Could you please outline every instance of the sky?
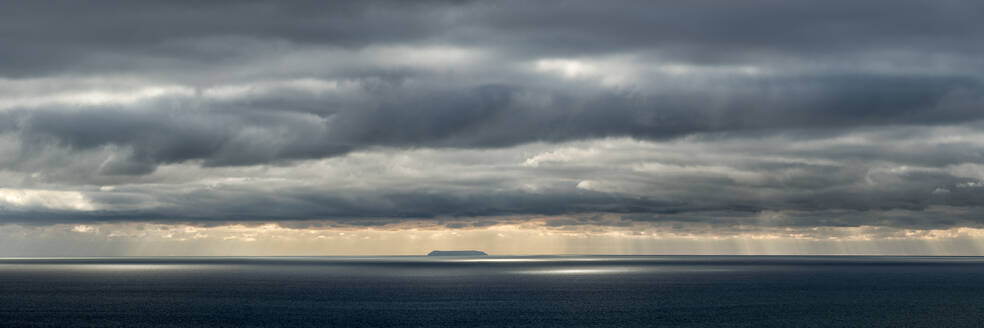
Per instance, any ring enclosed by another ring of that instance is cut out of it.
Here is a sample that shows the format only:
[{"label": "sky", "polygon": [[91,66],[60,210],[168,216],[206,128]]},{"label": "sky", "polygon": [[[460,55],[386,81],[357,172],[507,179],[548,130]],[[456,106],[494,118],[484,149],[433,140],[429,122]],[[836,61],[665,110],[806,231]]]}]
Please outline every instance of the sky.
[{"label": "sky", "polygon": [[984,56],[984,4],[978,1],[545,1],[294,1],[290,2],[108,1],[0,2],[0,256],[235,255],[412,255],[436,249],[480,249],[492,254],[803,254],[984,255]]}]

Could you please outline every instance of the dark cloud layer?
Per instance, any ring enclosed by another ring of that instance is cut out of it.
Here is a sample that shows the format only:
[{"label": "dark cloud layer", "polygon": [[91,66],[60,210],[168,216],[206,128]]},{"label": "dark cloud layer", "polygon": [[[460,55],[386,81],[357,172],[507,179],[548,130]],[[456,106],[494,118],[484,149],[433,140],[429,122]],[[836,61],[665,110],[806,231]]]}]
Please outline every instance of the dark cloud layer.
[{"label": "dark cloud layer", "polygon": [[[406,147],[500,147],[538,141],[557,142],[590,138],[627,136],[643,139],[660,140],[697,133],[767,130],[844,128],[877,125],[957,123],[981,119],[984,93],[978,82],[964,78],[858,76],[826,76],[814,78],[759,79],[706,87],[728,95],[720,95],[708,90],[681,94],[601,91],[582,95],[564,90],[544,90],[505,85],[486,85],[445,90],[402,90],[371,93],[372,100],[353,107],[317,108],[322,99],[300,96],[294,102],[308,101],[307,110],[284,111],[277,102],[254,104],[202,103],[193,99],[148,105],[144,108],[43,108],[0,113],[7,125],[0,132],[15,133],[26,145],[51,144],[78,150],[114,146],[131,149],[130,162],[101,173],[112,174],[147,174],[158,164],[200,160],[206,165],[245,165],[334,156],[375,146]],[[531,95],[547,99],[545,103],[523,102]]]},{"label": "dark cloud layer", "polygon": [[[375,45],[445,44],[489,49],[504,56],[491,65],[561,56],[570,58],[627,52],[662,55],[649,58],[698,65],[713,57],[714,65],[755,64],[792,61],[807,73],[716,77],[690,89],[636,86],[626,90],[587,90],[569,81],[551,81],[520,73],[502,76],[493,83],[465,75],[444,86],[397,84],[384,90],[366,89],[360,95],[372,100],[352,102],[349,95],[273,94],[238,102],[201,104],[193,98],[176,104],[146,104],[82,110],[56,107],[5,113],[3,132],[20,134],[28,142],[50,142],[77,149],[113,145],[133,148],[133,159],[147,169],[122,169],[120,173],[147,173],[154,164],[203,159],[208,165],[234,165],[331,156],[370,146],[436,146],[469,147],[505,146],[540,140],[559,141],[608,136],[627,136],[658,139],[714,131],[893,124],[959,122],[978,119],[982,100],[977,51],[982,24],[973,15],[982,12],[974,2],[831,3],[744,1],[727,5],[699,1],[685,4],[633,2],[605,5],[592,2],[494,3],[457,2],[326,4],[320,2],[279,4],[261,3],[211,4],[160,2],[6,4],[0,29],[7,58],[0,65],[0,76],[24,78],[64,74],[138,74],[154,79],[185,81],[199,87],[209,79],[231,76],[248,65],[263,65],[263,59],[316,47],[361,49]],[[876,60],[892,61],[907,57],[930,65],[944,58],[976,65],[956,72],[873,72],[851,66],[869,53],[886,53]],[[323,77],[367,82],[387,73],[425,81],[438,79],[409,64],[403,74],[385,66],[388,57],[359,69],[325,72]],[[274,146],[241,134],[242,129],[259,129],[256,139],[279,138]],[[327,120],[319,123],[283,111],[299,110]],[[834,70],[808,70],[811,65],[834,65]],[[524,102],[518,97],[544,97],[547,102]],[[205,76],[189,70],[207,66]],[[259,41],[236,43],[236,37]]]},{"label": "dark cloud layer", "polygon": [[[831,1],[822,6],[810,1],[733,1],[724,6],[716,1],[660,2],[636,1],[602,4],[592,1],[500,1],[492,2],[446,1],[403,2],[399,1],[365,1],[354,3],[326,3],[322,1],[209,3],[160,1],[101,1],[82,4],[69,1],[49,1],[41,3],[8,3],[3,5],[2,35],[5,49],[4,75],[19,76],[97,69],[139,70],[147,67],[123,58],[138,58],[161,64],[169,61],[208,64],[232,61],[254,49],[219,43],[218,47],[203,46],[195,41],[219,37],[235,37],[282,40],[294,43],[358,48],[380,43],[449,43],[498,47],[521,56],[574,56],[633,51],[650,51],[673,54],[690,60],[715,62],[758,61],[757,57],[789,56],[799,58],[852,56],[867,51],[898,51],[931,52],[935,55],[972,55],[980,50],[980,42],[974,42],[982,32],[980,4],[973,1]],[[122,60],[124,65],[116,67],[111,59]]]},{"label": "dark cloud layer", "polygon": [[[43,223],[105,221],[213,222],[329,219],[352,222],[398,222],[402,220],[516,216],[570,216],[553,224],[585,224],[594,215],[616,214],[628,221],[696,221],[758,226],[847,226],[876,225],[925,228],[980,225],[982,145],[976,140],[984,114],[984,60],[980,59],[984,8],[974,1],[772,1],[604,2],[588,1],[262,2],[62,2],[0,3],[0,128],[0,195],[0,222]],[[402,156],[412,157],[418,167],[402,171]],[[213,187],[214,181],[247,181],[233,187]],[[761,214],[784,213],[784,218],[762,223]],[[361,157],[388,154],[376,162]],[[298,172],[269,174],[284,167]]]}]

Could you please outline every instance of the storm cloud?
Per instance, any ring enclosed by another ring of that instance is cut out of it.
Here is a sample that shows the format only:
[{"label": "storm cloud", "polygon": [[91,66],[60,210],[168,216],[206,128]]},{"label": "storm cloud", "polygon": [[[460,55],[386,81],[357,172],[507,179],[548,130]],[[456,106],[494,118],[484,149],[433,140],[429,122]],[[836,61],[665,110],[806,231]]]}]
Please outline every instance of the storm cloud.
[{"label": "storm cloud", "polygon": [[984,5],[971,1],[779,1],[598,2],[594,1],[252,2],[229,3],[100,1],[83,3],[48,1],[0,4],[0,160],[0,222],[34,225],[103,222],[151,222],[212,225],[233,222],[331,222],[342,225],[382,226],[422,220],[459,228],[538,219],[548,226],[702,224],[731,229],[764,229],[868,226],[919,229],[984,226],[984,48]]}]

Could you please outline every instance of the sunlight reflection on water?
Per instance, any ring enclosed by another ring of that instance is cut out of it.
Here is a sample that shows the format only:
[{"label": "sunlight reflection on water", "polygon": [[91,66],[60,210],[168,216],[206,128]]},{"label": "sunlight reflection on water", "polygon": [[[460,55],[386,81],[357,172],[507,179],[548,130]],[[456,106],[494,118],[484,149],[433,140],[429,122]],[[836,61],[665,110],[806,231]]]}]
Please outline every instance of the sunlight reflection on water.
[{"label": "sunlight reflection on water", "polygon": [[645,271],[636,268],[616,267],[610,267],[606,268],[578,268],[556,269],[531,270],[514,272],[514,273],[523,274],[550,275],[578,275],[601,274],[613,274]]},{"label": "sunlight reflection on water", "polygon": [[211,266],[195,265],[169,264],[79,264],[70,266],[64,269],[72,270],[89,271],[155,271],[188,270],[202,270]]},{"label": "sunlight reflection on water", "polygon": [[554,261],[556,260],[544,259],[534,259],[512,258],[483,258],[479,259],[460,259],[448,260],[444,262],[454,262],[477,263],[517,263],[540,262]]},{"label": "sunlight reflection on water", "polygon": [[121,263],[85,263],[81,264],[68,264],[62,265],[40,264],[0,264],[0,270],[31,271],[50,271],[73,272],[122,272],[145,271],[200,271],[208,269],[221,269],[225,266],[184,264],[143,264]]},{"label": "sunlight reflection on water", "polygon": [[731,267],[725,268],[697,268],[691,267],[685,268],[661,266],[651,267],[609,267],[582,267],[554,269],[541,269],[512,271],[513,274],[536,275],[583,275],[622,274],[645,273],[670,273],[693,272],[717,272],[740,271],[740,268]]}]

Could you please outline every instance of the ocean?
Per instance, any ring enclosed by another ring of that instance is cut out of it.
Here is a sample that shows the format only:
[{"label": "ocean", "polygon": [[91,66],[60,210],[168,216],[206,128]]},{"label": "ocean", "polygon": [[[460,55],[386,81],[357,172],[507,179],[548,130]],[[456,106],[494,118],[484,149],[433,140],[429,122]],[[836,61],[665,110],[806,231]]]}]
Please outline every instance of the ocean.
[{"label": "ocean", "polygon": [[0,327],[574,327],[984,327],[984,257],[717,256],[494,256],[490,257],[297,257],[0,258]]}]

